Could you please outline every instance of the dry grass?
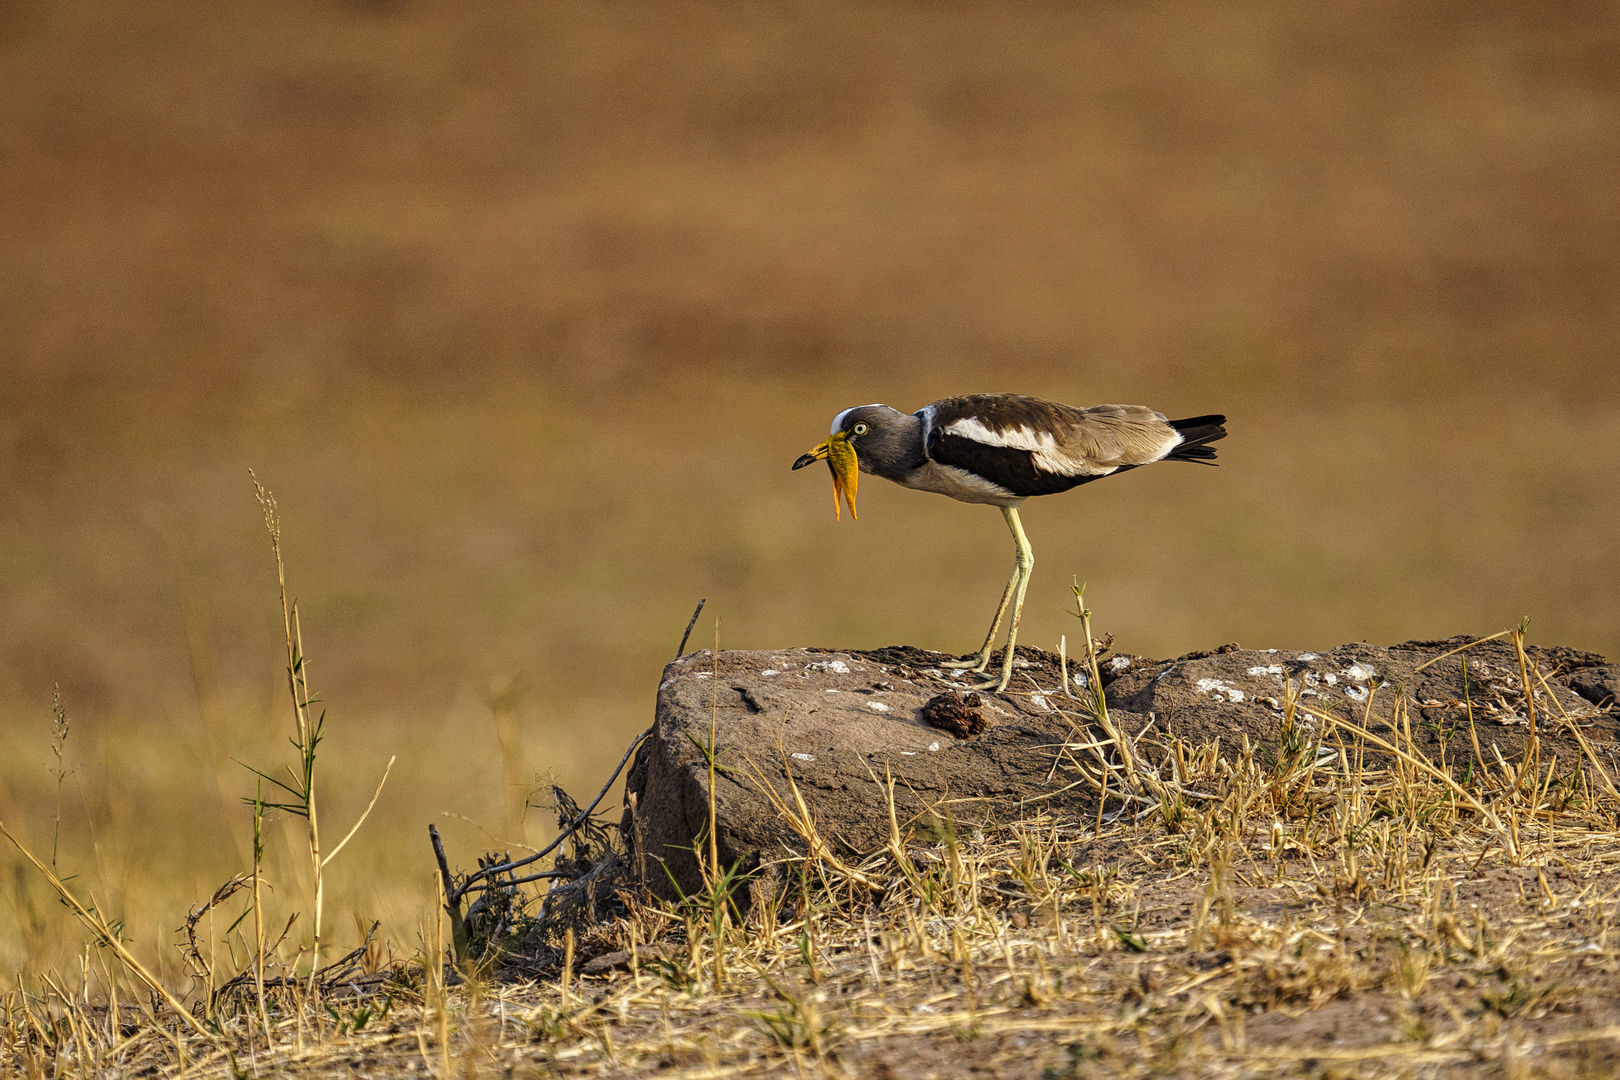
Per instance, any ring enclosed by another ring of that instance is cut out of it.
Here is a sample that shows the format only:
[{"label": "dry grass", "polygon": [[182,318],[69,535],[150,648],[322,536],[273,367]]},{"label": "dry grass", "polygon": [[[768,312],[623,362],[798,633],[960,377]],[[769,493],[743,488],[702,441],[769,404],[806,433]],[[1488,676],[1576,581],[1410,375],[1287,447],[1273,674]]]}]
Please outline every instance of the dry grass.
[{"label": "dry grass", "polygon": [[[969,1070],[1051,1076],[1445,1076],[1576,1077],[1609,1075],[1620,1056],[1619,947],[1612,925],[1620,900],[1620,803],[1612,760],[1591,747],[1580,762],[1541,762],[1534,736],[1519,762],[1431,761],[1412,738],[1398,687],[1355,714],[1307,710],[1289,698],[1276,759],[1114,733],[1095,701],[1075,705],[1075,742],[1054,748],[1054,784],[1085,780],[1106,794],[1093,821],[1030,816],[961,836],[944,808],[925,823],[892,818],[888,844],[860,859],[835,854],[792,789],[772,794],[809,854],[772,865],[744,884],[710,864],[701,835],[693,840],[708,871],[708,891],[671,906],[625,891],[607,922],[529,929],[447,975],[444,920],[435,917],[415,959],[385,964],[376,950],[360,949],[312,978],[292,961],[257,1008],[250,964],[230,975],[199,909],[190,920],[194,979],[184,1016],[157,1004],[161,985],[121,951],[87,950],[79,973],[54,972],[7,995],[0,1064],[26,1076],[428,1074],[433,1076],[535,1074],[950,1076]],[[1581,734],[1575,718],[1541,715],[1541,730]]]}]

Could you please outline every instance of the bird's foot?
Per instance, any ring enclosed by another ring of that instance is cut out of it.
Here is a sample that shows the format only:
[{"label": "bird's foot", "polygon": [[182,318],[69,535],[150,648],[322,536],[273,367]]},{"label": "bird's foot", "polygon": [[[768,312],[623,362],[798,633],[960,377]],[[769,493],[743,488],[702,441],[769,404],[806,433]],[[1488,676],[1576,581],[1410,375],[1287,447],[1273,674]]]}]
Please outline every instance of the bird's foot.
[{"label": "bird's foot", "polygon": [[[1015,650],[1009,645],[1005,652],[1001,663],[999,676],[993,676],[971,688],[975,690],[999,694],[1005,691],[1013,673],[1014,668]],[[981,667],[980,672],[986,670]]]},{"label": "bird's foot", "polygon": [[991,653],[987,650],[971,659],[954,661],[940,662],[937,666],[944,669],[966,670],[976,673],[982,673],[987,670]]},{"label": "bird's foot", "polygon": [[1011,671],[1003,671],[1000,675],[975,684],[968,688],[976,692],[1002,693],[1010,680]]}]

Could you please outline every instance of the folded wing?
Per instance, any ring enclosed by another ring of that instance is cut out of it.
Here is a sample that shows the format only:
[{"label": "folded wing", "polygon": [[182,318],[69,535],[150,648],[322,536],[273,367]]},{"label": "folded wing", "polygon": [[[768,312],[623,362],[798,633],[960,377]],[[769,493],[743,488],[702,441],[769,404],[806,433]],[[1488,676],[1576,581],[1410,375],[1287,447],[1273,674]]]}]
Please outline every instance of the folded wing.
[{"label": "folded wing", "polygon": [[1173,422],[1144,406],[1104,405],[1082,409],[1019,395],[970,395],[944,399],[925,409],[928,433],[927,452],[935,462],[972,472],[1022,498],[1055,493],[1119,472],[1168,458],[1209,461],[1215,454],[1206,445],[1225,436],[1224,417],[1208,416]]}]

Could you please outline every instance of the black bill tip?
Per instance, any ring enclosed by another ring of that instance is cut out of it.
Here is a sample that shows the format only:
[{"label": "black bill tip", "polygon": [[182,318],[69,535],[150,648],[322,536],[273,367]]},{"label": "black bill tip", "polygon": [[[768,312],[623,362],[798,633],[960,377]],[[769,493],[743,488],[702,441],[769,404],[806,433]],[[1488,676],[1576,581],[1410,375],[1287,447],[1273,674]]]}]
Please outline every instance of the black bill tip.
[{"label": "black bill tip", "polygon": [[792,470],[797,470],[807,466],[818,460],[817,456],[812,453],[807,453],[800,456],[793,464]]}]

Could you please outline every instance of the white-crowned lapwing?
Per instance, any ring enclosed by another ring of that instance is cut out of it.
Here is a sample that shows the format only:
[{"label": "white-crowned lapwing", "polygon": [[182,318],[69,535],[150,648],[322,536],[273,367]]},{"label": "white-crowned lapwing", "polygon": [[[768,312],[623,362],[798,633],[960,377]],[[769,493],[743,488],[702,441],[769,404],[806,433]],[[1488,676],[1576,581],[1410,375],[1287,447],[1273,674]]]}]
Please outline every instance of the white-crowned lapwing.
[{"label": "white-crowned lapwing", "polygon": [[909,488],[940,493],[960,501],[1000,506],[1016,545],[1015,564],[983,647],[974,659],[946,665],[986,672],[994,641],[1011,602],[1012,616],[1000,675],[976,688],[1004,690],[1011,675],[1021,610],[1033,563],[1033,553],[1021,525],[1017,508],[1027,498],[1065,491],[1082,484],[1165,459],[1213,463],[1216,453],[1209,444],[1226,437],[1223,415],[1207,415],[1174,421],[1144,406],[1102,405],[1083,409],[1016,394],[983,394],[943,398],[908,416],[882,403],[845,409],[833,419],[830,437],[794,462],[794,470],[825,458],[833,474],[835,515],[841,495],[854,516],[859,471],[869,472]]}]

